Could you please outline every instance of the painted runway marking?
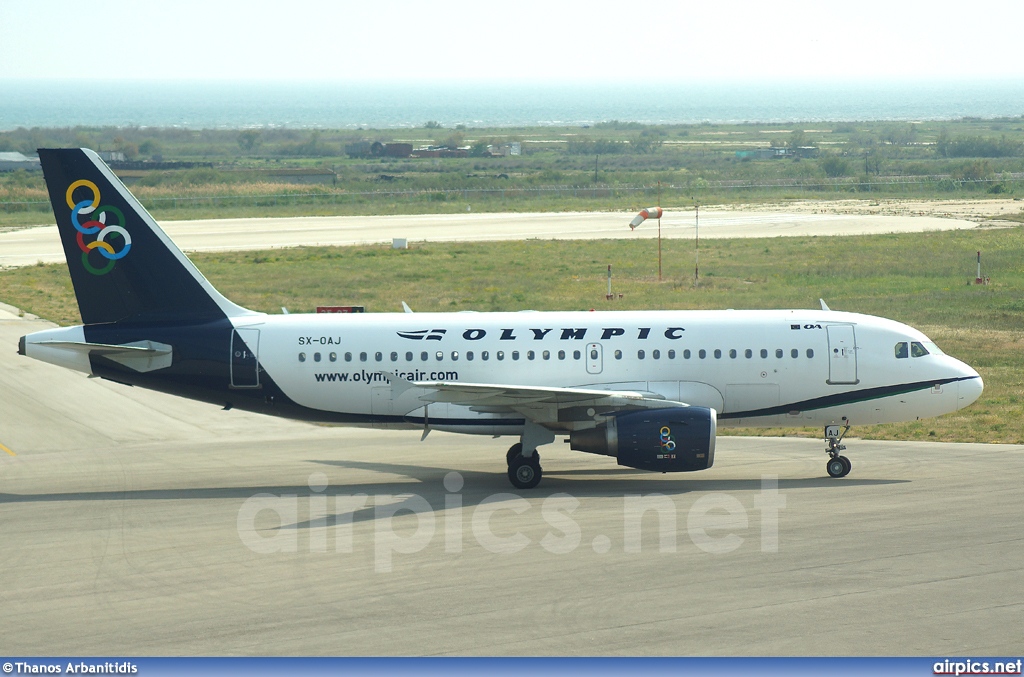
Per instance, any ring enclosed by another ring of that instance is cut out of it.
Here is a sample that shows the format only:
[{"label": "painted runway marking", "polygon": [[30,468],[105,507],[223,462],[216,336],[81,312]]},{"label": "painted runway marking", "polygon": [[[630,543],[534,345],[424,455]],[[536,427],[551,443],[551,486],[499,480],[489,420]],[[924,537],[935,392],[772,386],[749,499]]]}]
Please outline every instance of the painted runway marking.
[{"label": "painted runway marking", "polygon": [[15,452],[14,452],[10,449],[2,444],[0,444],[0,450],[2,450],[8,454],[13,457],[16,456]]}]

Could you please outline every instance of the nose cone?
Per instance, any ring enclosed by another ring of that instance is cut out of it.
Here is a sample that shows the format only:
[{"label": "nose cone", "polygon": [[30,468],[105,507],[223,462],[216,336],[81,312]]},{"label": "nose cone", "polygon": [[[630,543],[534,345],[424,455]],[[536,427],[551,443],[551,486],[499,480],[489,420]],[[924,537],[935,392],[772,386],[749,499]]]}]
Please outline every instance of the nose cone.
[{"label": "nose cone", "polygon": [[968,406],[977,400],[982,394],[984,387],[983,381],[976,371],[965,364],[964,366],[966,372],[965,379],[958,382],[958,395],[957,408],[961,409]]}]

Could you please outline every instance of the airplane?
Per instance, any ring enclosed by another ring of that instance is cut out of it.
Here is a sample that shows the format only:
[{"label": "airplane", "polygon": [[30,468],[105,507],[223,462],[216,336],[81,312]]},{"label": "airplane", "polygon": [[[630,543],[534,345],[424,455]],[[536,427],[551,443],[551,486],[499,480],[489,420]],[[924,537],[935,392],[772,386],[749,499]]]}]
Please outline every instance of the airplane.
[{"label": "airplane", "polygon": [[698,471],[713,466],[718,426],[825,426],[828,476],[840,479],[852,470],[841,440],[851,426],[915,420],[956,411],[980,398],[984,382],[972,367],[944,353],[920,331],[890,319],[830,310],[823,300],[819,309],[693,311],[369,313],[359,314],[270,314],[244,309],[219,293],[94,152],[87,149],[39,149],[39,156],[84,324],[40,331],[20,337],[18,353],[109,380],[233,408],[302,420],[364,427],[421,430],[423,439],[432,430],[519,438],[506,454],[509,481],[520,490],[535,488],[543,477],[538,448],[560,437],[574,450],[615,457],[619,465],[656,472]]}]

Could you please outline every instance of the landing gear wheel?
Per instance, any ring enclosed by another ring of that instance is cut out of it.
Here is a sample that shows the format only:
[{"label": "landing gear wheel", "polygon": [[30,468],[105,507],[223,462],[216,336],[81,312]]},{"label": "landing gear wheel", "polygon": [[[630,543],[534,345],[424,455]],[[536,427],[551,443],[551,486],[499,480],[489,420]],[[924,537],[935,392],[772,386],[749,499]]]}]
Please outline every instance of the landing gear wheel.
[{"label": "landing gear wheel", "polygon": [[844,477],[849,474],[852,468],[852,463],[847,457],[843,456],[839,456],[838,458],[844,465],[844,469],[840,477]]},{"label": "landing gear wheel", "polygon": [[506,455],[507,464],[510,465],[515,457],[522,455],[522,446],[519,442],[510,447]]},{"label": "landing gear wheel", "polygon": [[848,459],[844,464],[844,457],[833,457],[827,462],[826,469],[829,476],[835,478],[839,478],[845,476],[849,471],[849,463]]},{"label": "landing gear wheel", "polygon": [[509,465],[508,476],[512,485],[518,489],[531,489],[536,487],[539,483],[542,476],[542,472],[539,462],[539,457],[535,454],[529,458],[521,455],[514,457]]}]

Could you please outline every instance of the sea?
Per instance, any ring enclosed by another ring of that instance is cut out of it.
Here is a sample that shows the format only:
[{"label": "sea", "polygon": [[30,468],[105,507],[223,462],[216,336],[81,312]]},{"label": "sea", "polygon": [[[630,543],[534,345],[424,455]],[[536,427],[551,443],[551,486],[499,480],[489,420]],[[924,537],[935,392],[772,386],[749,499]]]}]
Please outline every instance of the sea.
[{"label": "sea", "polygon": [[516,82],[493,83],[165,82],[91,80],[0,80],[0,131],[38,127],[113,126],[215,128],[379,129],[419,127],[433,120],[442,126],[499,127],[581,126],[610,121],[650,124],[755,123],[878,120],[898,121],[1024,117],[1024,78],[998,80],[802,82],[734,82],[571,84]]}]

